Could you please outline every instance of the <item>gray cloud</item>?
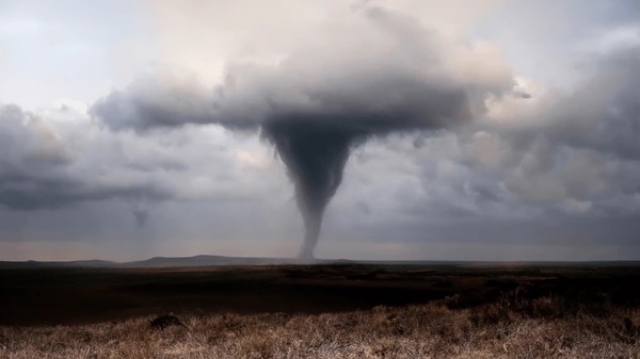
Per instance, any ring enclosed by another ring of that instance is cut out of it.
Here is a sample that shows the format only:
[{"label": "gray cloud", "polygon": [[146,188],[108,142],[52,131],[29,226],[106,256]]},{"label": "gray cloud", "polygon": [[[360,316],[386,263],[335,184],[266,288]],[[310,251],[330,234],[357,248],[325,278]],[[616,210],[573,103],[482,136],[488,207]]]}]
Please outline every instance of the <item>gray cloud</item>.
[{"label": "gray cloud", "polygon": [[[158,202],[170,200],[186,201],[214,199],[242,200],[253,198],[256,188],[235,188],[235,183],[247,182],[237,176],[243,173],[250,175],[256,164],[243,165],[234,149],[226,149],[223,141],[217,144],[223,148],[211,155],[210,137],[216,133],[198,130],[204,135],[197,137],[186,131],[154,137],[142,137],[132,134],[118,134],[101,128],[82,114],[65,109],[46,112],[40,115],[25,111],[14,105],[0,106],[0,149],[4,154],[0,160],[0,207],[16,210],[33,210],[58,208],[88,201],[97,202],[112,199],[120,199],[130,203],[133,212],[152,206]],[[207,171],[206,181],[198,171],[226,163],[226,170],[217,174]],[[258,143],[247,143],[247,151]],[[205,165],[213,159],[216,164]],[[133,214],[137,220],[141,216]]]},{"label": "gray cloud", "polygon": [[564,137],[558,140],[565,140],[571,144],[594,149],[618,158],[636,160],[640,159],[640,145],[636,139],[640,132],[640,121],[639,117],[640,109],[640,87],[640,47],[616,51],[601,59],[594,64],[596,74],[575,94],[566,101],[575,103],[574,107],[567,110],[565,121],[575,126],[579,131],[572,135],[561,133]]},{"label": "gray cloud", "polygon": [[610,53],[593,61],[592,75],[577,85],[575,93],[555,97],[542,106],[542,111],[534,115],[540,117],[528,125],[514,128],[510,131],[497,127],[489,130],[496,141],[500,141],[506,146],[501,149],[502,166],[510,171],[507,177],[507,186],[515,192],[530,199],[570,199],[578,201],[596,202],[616,196],[634,195],[639,188],[631,183],[637,182],[638,155],[640,151],[637,139],[640,134],[640,108],[637,100],[640,96],[640,47]]},{"label": "gray cloud", "polygon": [[214,122],[215,115],[211,97],[206,88],[198,84],[195,79],[165,78],[146,77],[140,79],[129,86],[125,92],[115,91],[96,103],[92,109],[92,113],[97,116],[112,129],[117,130],[128,128],[133,128],[140,131],[153,127],[174,127],[189,123],[201,124]]}]

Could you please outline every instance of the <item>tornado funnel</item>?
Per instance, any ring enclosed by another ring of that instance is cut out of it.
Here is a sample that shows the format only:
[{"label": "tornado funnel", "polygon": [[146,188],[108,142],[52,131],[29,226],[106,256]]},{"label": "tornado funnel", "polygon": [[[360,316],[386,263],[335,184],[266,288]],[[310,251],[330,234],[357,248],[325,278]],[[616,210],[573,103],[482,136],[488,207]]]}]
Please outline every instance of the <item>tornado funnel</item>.
[{"label": "tornado funnel", "polygon": [[287,167],[289,176],[294,183],[296,200],[304,222],[306,232],[303,244],[299,255],[301,259],[311,259],[320,234],[321,225],[325,209],[340,185],[354,135],[336,127],[322,126],[291,120],[289,121],[273,121],[263,127],[263,136],[273,143],[279,155]]}]

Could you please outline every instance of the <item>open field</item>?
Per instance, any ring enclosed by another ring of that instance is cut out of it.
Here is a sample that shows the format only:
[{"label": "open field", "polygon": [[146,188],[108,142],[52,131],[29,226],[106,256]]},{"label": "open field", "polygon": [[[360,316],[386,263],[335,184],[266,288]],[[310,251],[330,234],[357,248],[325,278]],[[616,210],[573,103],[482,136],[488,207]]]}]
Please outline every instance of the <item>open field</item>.
[{"label": "open field", "polygon": [[[102,268],[0,269],[0,358],[309,358],[480,358],[484,357],[525,358],[640,358],[640,267],[635,265],[613,266],[437,265],[348,265],[231,267],[132,269]],[[148,326],[155,314],[176,313],[188,326],[154,330]]]}]

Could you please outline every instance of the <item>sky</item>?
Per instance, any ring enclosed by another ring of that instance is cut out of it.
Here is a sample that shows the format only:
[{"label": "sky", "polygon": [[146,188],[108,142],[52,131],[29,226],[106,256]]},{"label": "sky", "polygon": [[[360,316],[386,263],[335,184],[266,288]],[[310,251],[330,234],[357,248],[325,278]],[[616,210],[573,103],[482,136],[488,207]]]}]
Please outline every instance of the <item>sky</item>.
[{"label": "sky", "polygon": [[267,132],[276,119],[349,137],[349,155],[335,194],[329,198],[315,255],[320,258],[400,260],[640,260],[640,43],[640,4],[635,0],[588,1],[574,0],[421,0],[273,0],[172,1],[168,0],[0,0],[0,260],[144,259],[154,256],[184,256],[200,254],[291,257],[297,254],[306,230],[298,206],[299,176]]}]

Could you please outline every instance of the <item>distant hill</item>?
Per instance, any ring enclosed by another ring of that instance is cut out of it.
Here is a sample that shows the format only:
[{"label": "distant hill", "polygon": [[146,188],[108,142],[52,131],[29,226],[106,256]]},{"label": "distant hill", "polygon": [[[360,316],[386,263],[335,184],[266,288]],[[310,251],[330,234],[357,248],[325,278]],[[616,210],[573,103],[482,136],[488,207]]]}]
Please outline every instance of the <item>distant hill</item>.
[{"label": "distant hill", "polygon": [[232,257],[209,255],[199,255],[190,257],[156,257],[146,260],[123,263],[122,265],[129,267],[166,267],[209,266],[232,265],[257,265],[280,264],[285,264],[292,263],[296,260],[285,258],[271,258],[249,257]]},{"label": "distant hill", "polygon": [[360,261],[340,259],[336,260],[318,259],[311,262],[304,262],[294,258],[240,257],[234,257],[210,255],[199,255],[190,257],[154,257],[146,260],[126,262],[117,262],[101,260],[63,261],[0,261],[0,269],[7,268],[148,268],[181,267],[228,266],[274,265],[283,264],[341,264],[346,265],[350,264],[387,265],[424,265],[453,267],[462,266],[466,267],[475,266],[481,267],[504,266],[532,266],[536,267],[557,266],[563,266],[567,267],[576,266],[610,267],[639,266],[640,261],[612,261],[560,262],[556,261],[508,262],[458,261]]}]

